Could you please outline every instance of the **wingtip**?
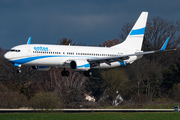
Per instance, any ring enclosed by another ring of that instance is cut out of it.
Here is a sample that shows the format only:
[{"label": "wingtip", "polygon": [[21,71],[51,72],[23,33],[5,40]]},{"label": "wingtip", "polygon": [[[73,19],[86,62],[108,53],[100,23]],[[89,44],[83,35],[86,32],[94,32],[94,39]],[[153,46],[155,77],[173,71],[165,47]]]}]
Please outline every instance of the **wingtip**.
[{"label": "wingtip", "polygon": [[31,44],[31,37],[29,37],[27,43],[27,44]]},{"label": "wingtip", "polygon": [[169,41],[169,38],[171,37],[168,37],[159,51],[164,51],[166,48]]}]

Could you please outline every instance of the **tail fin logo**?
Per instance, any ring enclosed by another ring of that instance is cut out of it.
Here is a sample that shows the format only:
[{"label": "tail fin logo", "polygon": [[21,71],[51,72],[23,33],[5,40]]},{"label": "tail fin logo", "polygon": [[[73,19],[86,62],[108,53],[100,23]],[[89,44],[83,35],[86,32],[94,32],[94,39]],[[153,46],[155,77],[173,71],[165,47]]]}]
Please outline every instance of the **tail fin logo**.
[{"label": "tail fin logo", "polygon": [[135,29],[131,31],[129,35],[143,35],[145,31],[145,27],[140,29]]}]

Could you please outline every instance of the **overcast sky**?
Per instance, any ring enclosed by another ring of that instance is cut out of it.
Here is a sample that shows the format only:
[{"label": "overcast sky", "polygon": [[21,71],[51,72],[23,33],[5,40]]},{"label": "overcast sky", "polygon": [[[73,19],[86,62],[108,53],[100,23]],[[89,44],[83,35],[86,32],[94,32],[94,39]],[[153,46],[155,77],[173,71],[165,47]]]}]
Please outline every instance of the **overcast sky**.
[{"label": "overcast sky", "polygon": [[26,44],[28,37],[31,36],[32,38],[32,43],[36,44],[56,44],[57,40],[63,37],[72,38],[74,42],[80,43],[84,43],[87,45],[98,45],[109,39],[118,38],[118,34],[119,34],[123,25],[128,22],[135,22],[143,10],[149,12],[149,17],[159,16],[163,18],[176,21],[180,19],[180,0],[0,0],[0,47],[5,49],[9,49],[14,46],[21,44]]}]

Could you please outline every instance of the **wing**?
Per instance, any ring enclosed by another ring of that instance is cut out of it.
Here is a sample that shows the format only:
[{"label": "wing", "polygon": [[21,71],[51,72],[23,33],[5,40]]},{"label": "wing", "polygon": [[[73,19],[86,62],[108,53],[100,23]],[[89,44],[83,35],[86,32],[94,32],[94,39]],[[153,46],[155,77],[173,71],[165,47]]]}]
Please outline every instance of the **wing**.
[{"label": "wing", "polygon": [[145,52],[140,52],[133,54],[129,54],[118,56],[113,57],[109,57],[95,58],[86,60],[91,64],[91,67],[99,66],[100,63],[105,63],[109,65],[110,65],[111,62],[114,62],[118,61],[122,63],[123,64],[127,64],[123,61],[129,59],[130,56],[140,56],[146,54],[151,54],[156,52],[158,51],[149,51]]},{"label": "wing", "polygon": [[[109,57],[95,58],[90,59],[86,60],[91,64],[91,67],[98,66],[99,66],[100,63],[105,63],[110,65],[111,61],[112,62],[118,61],[123,63],[121,64],[127,64],[123,61],[129,59],[130,56],[141,56],[147,54],[151,54],[157,52],[165,51],[169,40],[169,36],[163,45],[160,50],[150,51],[143,52],[139,52],[132,54],[128,54],[119,56]],[[170,49],[173,50],[177,50],[175,49]],[[170,50],[166,50],[167,51],[171,51]]]}]

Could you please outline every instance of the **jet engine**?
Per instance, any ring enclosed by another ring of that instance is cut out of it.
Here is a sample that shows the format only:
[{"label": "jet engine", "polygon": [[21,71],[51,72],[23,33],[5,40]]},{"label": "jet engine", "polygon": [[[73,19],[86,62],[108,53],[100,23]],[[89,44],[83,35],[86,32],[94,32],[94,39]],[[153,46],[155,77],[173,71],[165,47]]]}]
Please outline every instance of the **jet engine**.
[{"label": "jet engine", "polygon": [[131,64],[136,60],[137,60],[138,57],[136,56],[130,56],[128,60],[126,60],[128,64],[129,63]]},{"label": "jet engine", "polygon": [[90,69],[90,63],[86,60],[72,60],[70,63],[70,68],[73,70],[82,71],[86,71]]}]

